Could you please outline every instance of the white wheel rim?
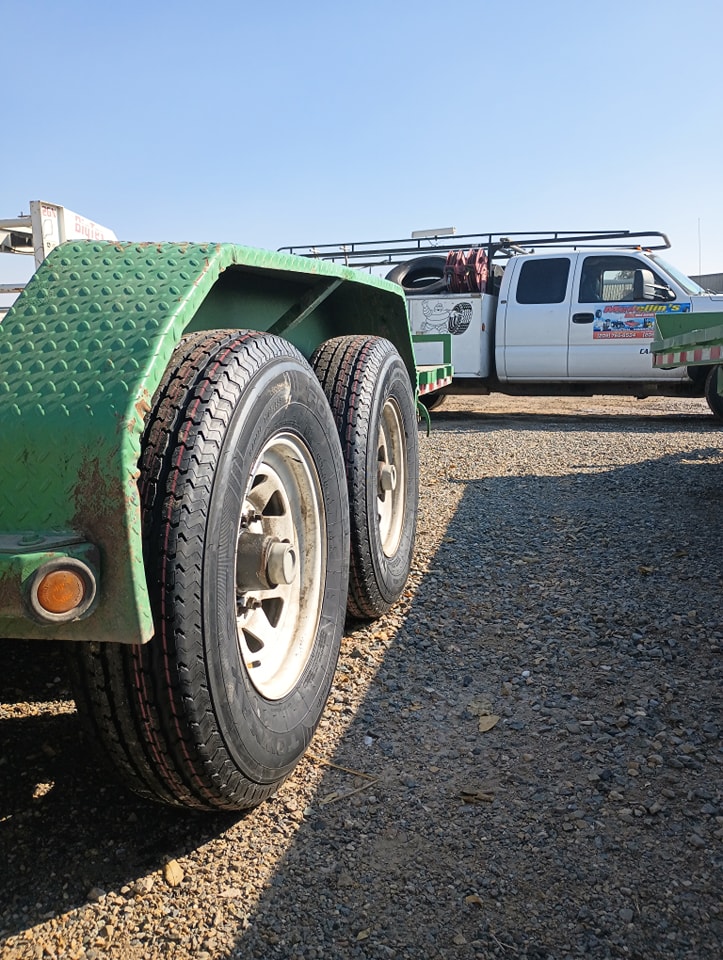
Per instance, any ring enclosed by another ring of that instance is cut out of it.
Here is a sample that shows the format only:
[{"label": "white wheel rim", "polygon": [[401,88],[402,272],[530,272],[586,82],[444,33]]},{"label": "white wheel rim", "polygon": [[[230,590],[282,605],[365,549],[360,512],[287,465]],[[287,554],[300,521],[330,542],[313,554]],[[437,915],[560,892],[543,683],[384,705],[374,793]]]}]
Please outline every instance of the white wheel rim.
[{"label": "white wheel rim", "polygon": [[393,557],[398,550],[403,530],[406,507],[406,441],[400,409],[394,398],[388,398],[382,409],[377,447],[378,472],[377,485],[377,513],[382,551],[389,558]]},{"label": "white wheel rim", "polygon": [[271,701],[281,699],[294,688],[305,668],[314,645],[320,614],[326,564],[326,524],[320,480],[309,449],[298,436],[282,432],[272,438],[263,449],[251,473],[242,510],[236,556],[236,617],[239,648],[250,680],[260,694]]}]

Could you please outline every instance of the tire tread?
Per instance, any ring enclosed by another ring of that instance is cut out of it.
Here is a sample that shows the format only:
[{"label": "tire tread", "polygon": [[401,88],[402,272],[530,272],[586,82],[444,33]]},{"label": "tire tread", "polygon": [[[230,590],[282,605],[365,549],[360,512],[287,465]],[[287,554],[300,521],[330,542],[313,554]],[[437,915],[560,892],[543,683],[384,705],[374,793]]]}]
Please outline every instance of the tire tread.
[{"label": "tire tread", "polygon": [[416,525],[417,441],[413,399],[401,358],[392,343],[382,338],[357,335],[333,338],[325,342],[315,351],[310,360],[329,402],[339,433],[346,468],[350,507],[351,543],[347,610],[350,615],[362,619],[372,619],[385,613],[398,598],[399,584],[393,587],[385,583],[374,554],[373,519],[366,508],[368,488],[370,481],[366,457],[368,444],[376,439],[369,434],[377,427],[371,421],[375,403],[385,373],[396,367],[407,386],[406,404],[414,424],[414,432],[410,426],[407,438],[409,453],[408,469],[414,471],[414,503],[409,505],[408,522],[411,528],[411,539],[403,581],[408,573]]},{"label": "tire tread", "polygon": [[[183,609],[185,621],[202,618],[201,569],[198,546],[204,535],[214,469],[233,410],[233,400],[263,362],[297,352],[282,341],[243,331],[203,331],[183,338],[154,397],[142,444],[140,491],[142,505],[144,553],[149,584],[157,636],[145,645],[79,644],[72,646],[70,658],[79,710],[106,758],[130,788],[142,796],[179,806],[207,810],[238,810],[255,806],[279,789],[281,780],[259,784],[246,779],[233,762],[211,712],[198,719],[187,707],[209,699],[201,638],[184,636],[179,632],[177,611]],[[178,646],[192,653],[180,658]]]}]

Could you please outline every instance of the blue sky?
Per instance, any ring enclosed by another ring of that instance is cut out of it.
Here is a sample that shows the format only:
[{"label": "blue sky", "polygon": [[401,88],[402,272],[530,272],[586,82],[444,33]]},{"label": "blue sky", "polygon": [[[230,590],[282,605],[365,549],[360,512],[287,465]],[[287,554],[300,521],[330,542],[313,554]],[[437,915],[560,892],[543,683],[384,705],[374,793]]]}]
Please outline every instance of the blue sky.
[{"label": "blue sky", "polygon": [[[3,76],[3,147],[0,153],[0,218],[17,215],[33,198],[59,202],[100,222],[128,240],[229,240],[261,247],[401,237],[416,229],[456,226],[458,232],[616,228],[665,230],[674,244],[667,258],[689,273],[723,271],[723,73],[721,69],[723,6],[719,0],[518,0],[514,2],[409,0],[232,2],[89,2],[85,0],[0,0]],[[0,280],[18,278],[18,258],[3,257]]]}]

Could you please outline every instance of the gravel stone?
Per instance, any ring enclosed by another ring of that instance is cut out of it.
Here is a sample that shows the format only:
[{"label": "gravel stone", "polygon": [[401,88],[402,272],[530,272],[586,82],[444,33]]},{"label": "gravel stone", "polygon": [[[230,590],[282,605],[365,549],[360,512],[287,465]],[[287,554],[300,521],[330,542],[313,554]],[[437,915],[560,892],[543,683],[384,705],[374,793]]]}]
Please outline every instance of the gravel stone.
[{"label": "gravel stone", "polygon": [[0,953],[3,959],[319,960],[323,957],[480,960],[484,958],[686,960],[718,957],[723,931],[721,920],[720,615],[723,518],[721,431],[702,401],[516,398],[449,399],[433,417],[433,435],[422,438],[421,508],[414,568],[403,598],[388,615],[373,623],[348,622],[333,694],[308,754],[276,797],[242,817],[194,815],[143,802],[118,787],[83,744],[58,644],[5,642],[0,685]]}]

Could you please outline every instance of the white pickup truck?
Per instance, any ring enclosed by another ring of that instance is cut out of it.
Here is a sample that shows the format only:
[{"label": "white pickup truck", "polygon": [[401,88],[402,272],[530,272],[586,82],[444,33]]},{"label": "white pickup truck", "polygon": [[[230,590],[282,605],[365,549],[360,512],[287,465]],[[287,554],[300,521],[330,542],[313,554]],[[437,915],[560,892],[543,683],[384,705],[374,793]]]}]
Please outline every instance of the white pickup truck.
[{"label": "white pickup truck", "polygon": [[430,343],[416,343],[417,363],[434,363],[442,345],[434,335],[451,334],[454,380],[440,394],[500,392],[515,395],[567,395],[626,394],[642,398],[651,395],[704,397],[708,367],[654,369],[650,352],[656,318],[662,314],[721,311],[723,295],[710,293],[662,259],[656,251],[670,247],[667,237],[660,232],[598,231],[591,233],[558,232],[535,235],[439,235],[430,238],[292,249],[297,252],[350,263],[372,269],[394,265],[386,277],[401,284],[407,295],[412,333],[430,336]]}]

